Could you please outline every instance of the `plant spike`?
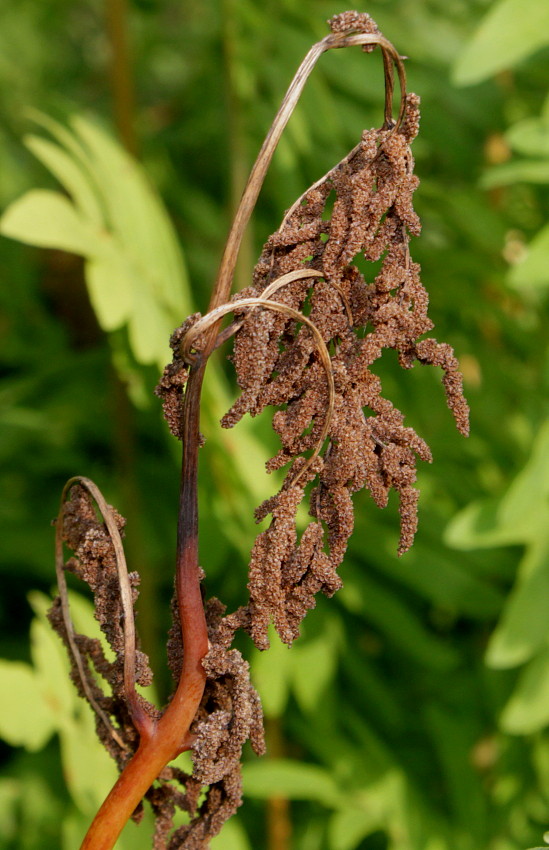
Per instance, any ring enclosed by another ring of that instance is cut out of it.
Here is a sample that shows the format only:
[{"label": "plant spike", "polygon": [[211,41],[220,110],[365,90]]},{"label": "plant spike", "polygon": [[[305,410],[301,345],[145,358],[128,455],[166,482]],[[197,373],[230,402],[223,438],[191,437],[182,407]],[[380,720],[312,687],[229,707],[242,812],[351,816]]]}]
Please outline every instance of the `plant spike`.
[{"label": "plant spike", "polygon": [[[153,850],[201,850],[241,804],[240,760],[243,743],[249,739],[256,753],[264,752],[261,703],[249,679],[249,665],[231,645],[238,628],[247,631],[261,650],[268,647],[268,625],[273,621],[282,640],[289,644],[299,635],[300,622],[320,591],[330,596],[342,585],[338,573],[353,526],[352,494],[365,487],[382,508],[392,488],[399,493],[401,521],[400,555],[411,545],[417,524],[416,456],[430,462],[430,450],[381,391],[381,382],[370,368],[386,348],[395,349],[404,369],[416,362],[442,366],[448,403],[461,433],[468,433],[468,410],[453,349],[423,336],[433,328],[427,314],[428,297],[409,251],[410,236],[419,234],[420,224],[411,202],[417,184],[410,144],[419,128],[419,97],[407,93],[403,60],[366,13],[346,12],[329,20],[331,33],[311,48],[294,78],[254,165],[228,238],[207,315],[193,314],[172,335],[173,362],[167,366],[157,389],[170,428],[183,444],[173,623],[168,642],[168,660],[177,688],[166,709],[161,713],[135,692],[135,682],[146,685],[152,676],[145,656],[138,649],[131,610],[137,595],[138,575],[126,571],[121,542],[123,521],[87,478],[70,479],[65,489],[57,525],[57,569],[60,592],[49,617],[68,647],[75,684],[96,711],[98,734],[122,772],[91,825],[80,850],[111,850],[129,817],[139,820],[143,797],[150,801],[156,820]],[[206,363],[212,351],[234,334],[234,359],[241,395],[221,422],[230,428],[248,411],[253,417],[268,406],[280,407],[272,420],[283,447],[267,465],[268,471],[290,465],[280,491],[256,509],[257,522],[272,515],[270,527],[259,534],[250,557],[248,604],[229,614],[216,598],[203,605],[200,584],[197,493],[200,397]],[[364,132],[358,145],[294,203],[264,247],[251,286],[229,299],[239,246],[275,147],[317,59],[327,50],[357,45],[369,53],[378,46],[382,51],[385,82],[384,126]],[[94,593],[97,619],[117,659],[109,663],[99,643],[73,632],[63,570],[68,569],[87,581]],[[369,262],[383,261],[375,280],[367,282],[353,261],[361,253]],[[307,494],[312,522],[298,535],[295,512]],[[191,750],[194,771],[190,775],[168,764],[183,750]],[[402,90],[397,118],[393,119],[394,67]],[[189,822],[173,830],[175,808],[188,812]],[[98,675],[112,686],[109,697],[97,685]],[[219,326],[228,312],[236,318],[223,332]],[[75,553],[63,565],[63,542]],[[332,196],[336,197],[329,220],[322,219]],[[96,517],[93,498],[104,519]]]}]

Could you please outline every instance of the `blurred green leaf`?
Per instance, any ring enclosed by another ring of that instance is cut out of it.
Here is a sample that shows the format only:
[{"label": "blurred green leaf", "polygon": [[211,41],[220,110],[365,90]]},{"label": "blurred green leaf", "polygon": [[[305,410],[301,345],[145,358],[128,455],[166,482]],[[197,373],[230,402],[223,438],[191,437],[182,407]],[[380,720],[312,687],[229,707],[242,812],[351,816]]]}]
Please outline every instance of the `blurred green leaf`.
[{"label": "blurred green leaf", "polygon": [[[508,524],[502,516],[502,499],[491,499],[472,503],[455,515],[448,526],[445,535],[445,539],[448,545],[463,550],[515,544],[524,542],[524,529],[515,528],[514,521]],[[525,520],[527,526],[535,521],[535,517],[526,515]]]},{"label": "blurred green leaf", "polygon": [[224,825],[222,833],[214,838],[210,842],[212,850],[251,850],[251,845],[244,829],[238,817],[233,817]]},{"label": "blurred green leaf", "polygon": [[343,798],[342,792],[328,771],[314,765],[285,759],[267,759],[260,761],[246,763],[243,768],[243,786],[245,796],[267,799],[273,796],[281,796],[293,800],[310,800],[319,802],[327,806],[338,806]]},{"label": "blurred green leaf", "polygon": [[524,259],[511,268],[509,275],[509,283],[516,287],[546,288],[549,284],[549,225],[545,225],[536,235],[528,245]]},{"label": "blurred green leaf", "polygon": [[23,746],[30,750],[38,750],[43,746],[55,730],[55,721],[51,710],[45,702],[34,670],[28,665],[21,662],[11,662],[0,659],[0,673],[3,690],[2,706],[0,716],[0,736],[12,746]]},{"label": "blurred green leaf", "polygon": [[298,701],[304,711],[312,712],[316,710],[325,690],[334,679],[337,666],[337,651],[338,635],[333,620],[327,619],[322,634],[314,639],[305,641],[298,641],[293,648],[290,660],[292,671],[292,687]]},{"label": "blurred green leaf", "polygon": [[547,513],[549,505],[549,420],[541,428],[532,448],[531,457],[500,500],[471,505],[455,517],[448,527],[446,537],[448,543],[462,549],[516,544],[530,544],[520,567],[517,582],[504,606],[501,618],[491,638],[486,656],[488,665],[498,668],[513,667],[529,659],[538,649],[545,639],[548,629],[544,612],[549,604],[549,537],[547,533]]},{"label": "blurred green leaf", "polygon": [[10,841],[15,839],[17,831],[17,819],[15,810],[20,788],[20,783],[13,779],[8,779],[4,778],[0,780],[0,840],[5,844]]},{"label": "blurred green leaf", "polygon": [[447,528],[445,537],[449,545],[462,549],[498,546],[521,543],[536,542],[540,537],[545,535],[549,497],[549,419],[541,427],[532,447],[531,455],[526,464],[513,481],[504,495],[499,499],[472,504],[456,515]]},{"label": "blurred green leaf", "polygon": [[362,788],[337,811],[331,816],[329,828],[329,838],[331,850],[353,850],[368,835],[377,830],[385,828],[390,814],[394,814],[394,810],[400,807],[403,795],[402,775],[397,770],[389,770],[377,781],[366,787]]},{"label": "blurred green leaf", "polygon": [[354,581],[347,580],[339,596],[344,605],[354,612],[360,611],[361,615],[407,655],[421,664],[441,670],[450,669],[457,664],[458,658],[454,650],[428,631],[412,610],[379,583],[366,574],[354,576]]},{"label": "blurred green leaf", "polygon": [[283,712],[286,706],[291,678],[293,661],[289,647],[282,642],[271,625],[269,629],[270,647],[268,651],[254,650],[251,663],[252,676],[260,695],[264,712],[266,717],[279,717]]},{"label": "blurred green leaf", "polygon": [[517,152],[529,156],[537,156],[549,158],[549,115],[543,114],[539,117],[527,118],[517,122],[506,132],[505,137],[511,148]]},{"label": "blurred green leaf", "polygon": [[504,69],[512,67],[545,45],[549,44],[549,7],[544,0],[500,0],[491,7],[470,41],[454,66],[453,76],[457,85],[470,85],[481,81]]},{"label": "blurred green leaf", "polygon": [[39,847],[49,850],[57,850],[59,845],[56,841],[55,828],[62,817],[62,808],[46,779],[35,774],[30,774],[21,779],[0,781],[0,847],[12,850],[30,850]]},{"label": "blurred green leaf", "polygon": [[489,168],[483,174],[480,181],[481,186],[485,189],[490,189],[499,187],[512,185],[518,182],[522,182],[538,184],[545,184],[549,183],[549,163],[545,160],[517,160]]},{"label": "blurred green leaf", "polygon": [[475,575],[471,563],[464,562],[461,556],[452,558],[452,553],[437,548],[435,540],[430,536],[426,541],[422,537],[415,542],[413,548],[407,553],[406,558],[396,558],[386,559],[385,572],[394,577],[412,590],[438,606],[451,610],[461,611],[474,618],[489,618],[500,611],[503,594],[490,583]]},{"label": "blurred green leaf", "polygon": [[505,706],[500,719],[502,729],[508,733],[521,735],[534,733],[549,725],[549,647],[545,646],[526,666],[522,671],[511,697]]},{"label": "blurred green leaf", "polygon": [[330,823],[330,846],[332,850],[352,850],[359,845],[362,840],[377,829],[383,828],[385,821],[385,812],[374,807],[369,808],[358,808],[354,802],[353,805],[337,811],[332,817]]},{"label": "blurred green leaf", "polygon": [[436,748],[437,760],[443,773],[447,790],[447,804],[452,807],[454,814],[454,822],[461,825],[472,824],[475,834],[481,834],[486,813],[486,804],[483,797],[481,780],[470,758],[470,754],[475,742],[475,730],[471,707],[471,700],[466,700],[464,708],[457,709],[448,707],[439,702],[426,706],[426,715],[428,726]]},{"label": "blurred green leaf", "polygon": [[532,545],[520,565],[517,581],[505,603],[501,617],[491,637],[486,654],[486,661],[491,667],[498,668],[512,667],[527,661],[541,646],[549,632],[549,626],[545,615],[549,602],[549,536],[537,545]]}]

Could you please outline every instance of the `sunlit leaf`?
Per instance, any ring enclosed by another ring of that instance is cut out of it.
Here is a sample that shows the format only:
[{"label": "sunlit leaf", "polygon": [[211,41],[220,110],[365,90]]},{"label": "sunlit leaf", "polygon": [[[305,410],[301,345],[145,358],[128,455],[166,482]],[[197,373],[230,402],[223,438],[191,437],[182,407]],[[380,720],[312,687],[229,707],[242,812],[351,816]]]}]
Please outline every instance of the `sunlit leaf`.
[{"label": "sunlit leaf", "polygon": [[190,300],[190,296],[180,249],[171,224],[163,206],[138,164],[112,139],[95,125],[81,116],[74,116],[71,123],[77,137],[89,151],[91,165],[96,182],[106,206],[112,231],[118,236],[128,255],[129,262],[135,266],[151,294],[177,317],[186,315]]},{"label": "sunlit leaf", "polygon": [[[90,816],[94,815],[116,780],[118,774],[115,764],[97,739],[94,715],[87,704],[79,699],[74,717],[66,717],[60,732],[61,752],[68,789],[74,801],[80,810]],[[86,770],[82,770],[82,765],[86,765]]]},{"label": "sunlit leaf", "polygon": [[81,215],[99,227],[104,224],[104,217],[94,188],[89,176],[84,170],[78,160],[65,151],[58,145],[38,136],[28,135],[24,139],[26,145],[29,149],[50,171],[59,181],[74,201]]},{"label": "sunlit leaf", "polygon": [[130,345],[138,362],[164,364],[170,357],[168,342],[171,331],[193,309],[182,254],[174,230],[163,206],[139,165],[106,133],[81,116],[73,116],[70,130],[39,114],[34,117],[53,134],[59,145],[35,136],[27,137],[28,146],[59,180],[70,194],[73,202],[59,193],[34,189],[12,204],[5,213],[0,223],[1,232],[5,235],[36,246],[56,248],[84,256],[87,260],[86,275],[91,301],[100,324],[108,332],[128,324]]},{"label": "sunlit leaf", "polygon": [[31,642],[32,656],[41,693],[41,700],[50,709],[57,729],[62,728],[66,717],[70,716],[77,699],[74,687],[68,678],[68,660],[65,649],[59,639],[53,632],[49,624],[40,619],[35,619],[31,625]]},{"label": "sunlit leaf", "polygon": [[135,281],[132,291],[132,306],[129,324],[129,338],[131,347],[135,357],[140,363],[150,363],[155,361],[164,364],[171,359],[171,352],[169,348],[169,341],[174,323],[174,317],[156,301],[154,291],[146,286],[141,286]]},{"label": "sunlit leaf", "polygon": [[94,256],[99,248],[93,229],[78,213],[72,203],[65,197],[59,193],[47,190],[32,190],[9,206],[0,221],[0,232],[4,235],[35,246],[64,250],[84,256]]},{"label": "sunlit leaf", "polygon": [[133,296],[132,292],[133,282],[123,258],[112,244],[112,249],[106,255],[91,259],[86,265],[85,273],[91,302],[101,326],[107,331],[115,330],[130,320],[132,316],[133,306]]}]

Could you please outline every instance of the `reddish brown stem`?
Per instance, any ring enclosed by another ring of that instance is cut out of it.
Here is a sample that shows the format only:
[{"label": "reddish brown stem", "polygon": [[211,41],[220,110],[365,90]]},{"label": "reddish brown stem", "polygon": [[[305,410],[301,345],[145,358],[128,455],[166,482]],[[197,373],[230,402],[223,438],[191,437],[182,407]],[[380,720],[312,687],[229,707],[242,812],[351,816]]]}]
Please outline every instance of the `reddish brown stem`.
[{"label": "reddish brown stem", "polygon": [[150,735],[142,738],[138,749],[99,810],[86,835],[80,850],[111,850],[124,826],[148,789],[166,764],[180,753],[188,740],[190,726],[196,714],[203,694],[206,677],[201,662],[208,650],[208,636],[200,588],[200,570],[198,562],[198,525],[197,484],[200,393],[205,365],[197,363],[191,372],[182,412],[183,436],[183,451],[178,528],[176,575],[176,589],[184,650],[182,671],[176,692],[164,714]]}]

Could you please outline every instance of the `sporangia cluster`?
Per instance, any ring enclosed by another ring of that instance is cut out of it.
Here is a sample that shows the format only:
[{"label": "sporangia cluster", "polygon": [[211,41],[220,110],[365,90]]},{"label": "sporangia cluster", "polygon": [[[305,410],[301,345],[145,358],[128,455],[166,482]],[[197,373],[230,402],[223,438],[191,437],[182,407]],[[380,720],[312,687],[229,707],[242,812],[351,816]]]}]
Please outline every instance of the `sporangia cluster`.
[{"label": "sporangia cluster", "polygon": [[[420,223],[412,204],[418,183],[410,146],[419,129],[419,97],[408,94],[402,121],[365,131],[356,147],[291,207],[278,230],[266,242],[254,272],[252,285],[233,296],[234,364],[241,394],[220,424],[230,429],[247,413],[255,417],[267,407],[274,408],[273,426],[280,439],[280,449],[267,465],[268,470],[287,469],[281,490],[256,509],[256,521],[270,517],[269,527],[258,535],[250,557],[248,604],[229,615],[216,598],[206,604],[210,649],[203,662],[208,682],[192,730],[193,775],[168,766],[147,794],[157,818],[155,850],[200,850],[241,803],[240,760],[243,743],[250,739],[257,754],[264,750],[260,701],[250,682],[247,663],[232,643],[236,629],[245,629],[259,649],[267,649],[270,622],[287,645],[298,636],[300,624],[319,591],[331,597],[341,586],[340,568],[353,527],[353,495],[365,488],[379,507],[386,506],[391,489],[399,495],[401,526],[399,555],[411,546],[417,526],[416,463],[431,460],[430,449],[386,396],[373,367],[387,348],[397,352],[400,365],[407,370],[417,363],[442,367],[448,404],[460,432],[468,434],[468,411],[457,361],[450,347],[428,336],[433,326],[427,314],[428,296],[410,252],[410,238],[420,234]],[[120,660],[122,644],[116,580],[108,535],[83,491],[75,486],[62,514],[64,540],[75,553],[66,566],[87,581],[95,595],[96,615],[118,660],[108,662],[97,642],[78,636],[78,647],[88,666],[110,683],[113,695],[104,697],[90,671],[90,683],[99,704],[116,725],[125,746],[113,742],[98,719],[99,734],[122,767],[138,744],[124,704]],[[167,367],[157,388],[171,432],[181,437],[181,406],[190,367],[184,340],[204,317],[194,313],[172,336],[173,362]],[[370,16],[349,11],[329,21],[332,32],[378,33]],[[176,682],[181,669],[182,650],[176,606],[169,644],[169,663]],[[310,522],[298,532],[295,514],[306,498]],[[190,822],[173,831],[173,817],[177,807],[189,812]],[[139,656],[138,673],[141,684],[151,680],[145,657]],[[356,258],[380,269],[368,279],[360,270]],[[57,603],[50,618],[63,635],[64,626]],[[200,354],[205,336],[193,338],[192,351]],[[321,355],[318,334],[329,356],[329,368]],[[156,709],[147,705],[144,710],[154,717]],[[130,573],[137,594],[137,577]]]}]

